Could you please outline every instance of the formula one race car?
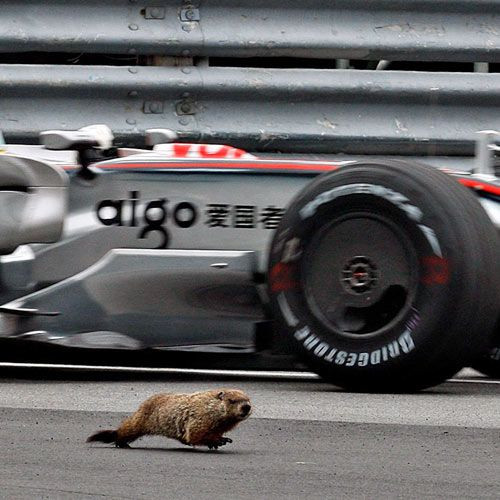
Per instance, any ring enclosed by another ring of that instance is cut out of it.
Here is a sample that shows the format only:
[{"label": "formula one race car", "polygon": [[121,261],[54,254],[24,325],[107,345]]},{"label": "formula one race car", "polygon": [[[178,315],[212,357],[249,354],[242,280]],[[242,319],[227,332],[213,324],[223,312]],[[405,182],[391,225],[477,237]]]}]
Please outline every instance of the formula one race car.
[{"label": "formula one race car", "polygon": [[259,158],[230,146],[172,142],[176,135],[167,130],[149,130],[146,138],[151,149],[113,148],[111,131],[104,126],[92,126],[76,131],[49,131],[41,134],[43,146],[4,145],[0,160],[0,336],[3,340],[38,342],[80,349],[160,350],[177,353],[297,355],[307,367],[334,384],[353,390],[406,391],[433,386],[471,363],[487,374],[499,376],[500,257],[500,182],[494,173],[497,133],[481,133],[475,173],[458,173],[408,161],[338,162]]}]

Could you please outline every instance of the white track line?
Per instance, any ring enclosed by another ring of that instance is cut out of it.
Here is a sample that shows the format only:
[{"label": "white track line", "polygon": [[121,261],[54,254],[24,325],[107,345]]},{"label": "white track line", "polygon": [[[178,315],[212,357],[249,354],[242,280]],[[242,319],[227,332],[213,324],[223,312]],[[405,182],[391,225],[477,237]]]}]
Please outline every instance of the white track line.
[{"label": "white track line", "polygon": [[[319,376],[311,372],[248,370],[226,370],[204,369],[176,368],[161,368],[139,367],[117,366],[72,365],[67,364],[18,363],[4,362],[0,362],[0,368],[32,368],[51,369],[82,370],[94,372],[102,371],[109,372],[127,372],[134,373],[169,374],[167,373],[177,374],[220,375],[234,377],[264,378],[287,379],[312,380],[319,380]],[[445,382],[459,383],[486,384],[500,385],[500,380],[495,380],[477,377],[479,378],[455,378],[449,379]]]},{"label": "white track line", "polygon": [[453,379],[449,379],[445,382],[462,383],[470,383],[483,384],[487,384],[500,385],[500,380],[496,379],[491,379],[483,378],[471,379],[463,378],[465,379],[457,378],[451,378]]},{"label": "white track line", "polygon": [[157,368],[145,367],[111,366],[79,365],[57,364],[27,363],[22,363],[0,362],[0,368],[4,367],[11,368],[31,368],[54,369],[82,370],[89,371],[124,372],[139,373],[166,374],[170,373],[179,374],[222,375],[228,376],[266,378],[270,377],[277,378],[319,379],[319,375],[309,372],[282,371],[244,370],[227,370],[205,369],[177,368]]}]

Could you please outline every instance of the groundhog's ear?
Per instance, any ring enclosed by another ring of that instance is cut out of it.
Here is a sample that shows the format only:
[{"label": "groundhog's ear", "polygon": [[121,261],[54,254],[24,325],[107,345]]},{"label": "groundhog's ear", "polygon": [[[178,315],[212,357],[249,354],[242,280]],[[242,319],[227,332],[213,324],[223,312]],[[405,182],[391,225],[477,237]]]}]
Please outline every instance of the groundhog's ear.
[{"label": "groundhog's ear", "polygon": [[224,392],[222,391],[218,393],[217,398],[222,400],[224,396]]}]

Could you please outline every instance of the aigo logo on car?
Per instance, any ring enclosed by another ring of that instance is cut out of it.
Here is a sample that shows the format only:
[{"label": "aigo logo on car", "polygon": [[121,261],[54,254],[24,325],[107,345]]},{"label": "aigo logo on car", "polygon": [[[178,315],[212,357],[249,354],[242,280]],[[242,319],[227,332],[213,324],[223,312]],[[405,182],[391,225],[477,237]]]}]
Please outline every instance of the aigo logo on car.
[{"label": "aigo logo on car", "polygon": [[198,224],[213,231],[241,230],[245,232],[262,230],[271,231],[276,229],[285,212],[285,208],[268,202],[257,205],[227,199],[194,203],[190,201],[172,201],[163,197],[146,200],[142,200],[140,191],[128,191],[128,197],[117,199],[106,199],[98,202],[95,208],[96,216],[100,223],[106,226],[125,227],[139,227],[138,239],[148,238],[151,233],[156,233],[162,239],[156,249],[164,249],[170,246],[170,234],[167,228],[169,223],[174,227],[182,229],[190,228]]},{"label": "aigo logo on car", "polygon": [[161,242],[155,249],[167,249],[170,242],[170,235],[166,226],[169,219],[179,228],[189,228],[197,222],[199,215],[197,207],[192,202],[184,201],[169,205],[169,200],[162,198],[155,199],[145,202],[141,200],[140,191],[129,191],[129,198],[115,199],[106,199],[99,202],[96,207],[96,216],[101,223],[106,226],[131,227],[138,227],[140,230],[137,237],[141,239],[148,238],[151,233],[160,234]]}]

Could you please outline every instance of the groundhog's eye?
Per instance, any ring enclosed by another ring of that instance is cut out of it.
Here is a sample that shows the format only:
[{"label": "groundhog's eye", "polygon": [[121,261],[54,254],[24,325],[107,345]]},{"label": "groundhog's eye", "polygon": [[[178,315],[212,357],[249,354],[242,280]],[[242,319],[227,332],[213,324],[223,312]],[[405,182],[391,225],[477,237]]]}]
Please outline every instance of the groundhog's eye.
[{"label": "groundhog's eye", "polygon": [[234,404],[238,401],[231,399],[229,399],[229,403],[232,404]]}]

